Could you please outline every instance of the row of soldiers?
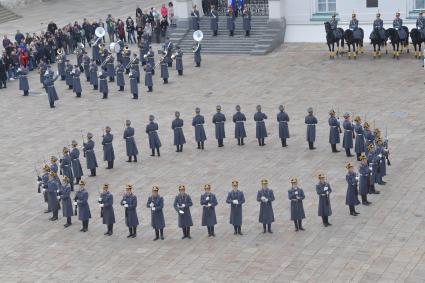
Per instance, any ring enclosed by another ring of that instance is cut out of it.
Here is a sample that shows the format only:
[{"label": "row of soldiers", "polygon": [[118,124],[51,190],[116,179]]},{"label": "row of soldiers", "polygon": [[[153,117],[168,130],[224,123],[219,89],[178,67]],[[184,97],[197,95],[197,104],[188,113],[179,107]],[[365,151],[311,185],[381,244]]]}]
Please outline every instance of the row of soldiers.
[{"label": "row of soldiers", "polygon": [[[226,14],[227,24],[227,28],[229,31],[229,36],[234,36],[235,26],[235,22],[236,16],[232,6],[229,4]],[[213,36],[218,36],[218,31],[219,15],[213,4],[211,10],[208,15],[210,18],[210,27],[213,32]],[[246,7],[245,7],[242,14],[243,20],[243,29],[245,32],[245,36],[250,36],[251,26],[251,11]],[[200,14],[195,4],[191,13],[192,29],[195,31],[200,29]]]},{"label": "row of soldiers", "polygon": [[[58,211],[62,202],[63,217],[67,219],[65,228],[72,225],[71,217],[77,214],[82,223],[81,232],[87,232],[91,214],[88,200],[89,196],[85,181],[79,180],[79,189],[74,196],[74,211],[71,197],[72,181],[66,176],[60,181],[56,172],[58,167],[44,165],[43,174],[39,179],[39,189],[41,186],[48,206],[47,212],[52,212],[53,216],[49,219],[53,221],[58,220]],[[354,172],[354,166],[350,163],[346,164],[347,173],[345,178],[347,183],[346,204],[349,208],[350,215],[355,216],[359,215],[355,208],[360,202],[357,195],[361,195],[363,205],[370,205],[366,194],[377,193],[374,187],[376,179],[373,167],[374,160],[369,161],[363,153],[358,173]],[[178,226],[182,229],[183,235],[182,239],[191,238],[190,232],[193,222],[190,210],[193,205],[191,196],[187,194],[185,185],[178,185],[178,193],[175,198],[173,205],[178,217]],[[263,179],[256,198],[260,205],[259,220],[263,227],[263,233],[272,233],[271,225],[275,220],[272,204],[275,200],[274,193],[269,187],[267,179]],[[153,186],[151,195],[147,199],[146,206],[151,212],[151,225],[155,231],[154,241],[164,238],[165,219],[163,211],[164,205],[164,199],[159,194],[159,186]],[[294,223],[295,231],[303,231],[302,221],[305,217],[303,202],[305,198],[304,190],[298,186],[298,179],[294,177],[290,179],[291,187],[288,191],[288,198],[290,202],[290,218]],[[226,203],[230,205],[230,224],[233,225],[235,235],[242,235],[242,207],[245,202],[244,192],[239,189],[239,182],[235,179],[232,183],[232,190],[227,194]],[[208,237],[215,237],[214,227],[217,223],[215,208],[218,204],[217,197],[211,191],[211,185],[207,183],[204,187],[204,192],[200,197],[200,204],[202,208],[202,226],[207,226]],[[125,208],[125,222],[129,230],[128,238],[135,238],[137,233],[137,227],[139,223],[137,211],[137,197],[133,192],[133,185],[127,184],[119,204]],[[332,226],[328,219],[332,214],[330,198],[333,189],[322,172],[318,177],[319,181],[316,185],[316,192],[319,198],[318,213],[325,227]],[[115,220],[113,195],[109,190],[109,184],[104,184],[101,192],[99,192],[98,203],[101,210],[101,217],[107,228],[105,235],[112,236]],[[374,147],[370,146],[370,150]]]}]

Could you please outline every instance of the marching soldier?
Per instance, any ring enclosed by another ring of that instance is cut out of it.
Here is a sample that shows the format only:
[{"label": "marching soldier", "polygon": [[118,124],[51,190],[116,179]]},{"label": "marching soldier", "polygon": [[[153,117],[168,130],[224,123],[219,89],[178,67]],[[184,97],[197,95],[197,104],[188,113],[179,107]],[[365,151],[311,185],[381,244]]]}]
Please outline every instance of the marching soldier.
[{"label": "marching soldier", "polygon": [[172,42],[168,36],[166,39],[166,40],[163,45],[163,53],[165,56],[164,60],[167,64],[168,67],[172,67],[172,62],[171,55],[174,47]]},{"label": "marching soldier", "polygon": [[205,193],[201,195],[200,201],[200,205],[203,206],[202,221],[202,226],[207,226],[208,234],[209,237],[215,237],[214,229],[214,225],[218,224],[217,223],[215,208],[218,204],[217,200],[215,195],[211,193],[211,185],[207,183],[204,187]]},{"label": "marching soldier", "polygon": [[371,171],[370,178],[369,188],[369,192],[373,194],[379,194],[380,192],[376,190],[375,189],[375,184],[379,182],[379,178],[378,167],[379,157],[378,157],[373,144],[368,145],[368,151],[367,158],[368,164]]},{"label": "marching soldier", "polygon": [[100,49],[100,45],[103,46],[102,48],[104,48],[104,44],[105,43],[100,43],[98,44],[94,44],[92,47],[92,60],[95,60],[99,65],[101,61]]},{"label": "marching soldier", "polygon": [[239,181],[236,180],[232,181],[232,191],[229,192],[226,201],[226,203],[230,204],[231,208],[230,213],[230,224],[234,226],[234,235],[243,235],[241,231],[242,219],[242,206],[245,202],[245,200],[243,192],[238,189],[238,182]]},{"label": "marching soldier", "polygon": [[27,76],[29,72],[27,68],[23,66],[19,67],[16,74],[19,76],[19,90],[23,91],[23,96],[28,96],[29,92],[29,85]]},{"label": "marching soldier", "polygon": [[51,171],[57,174],[59,170],[59,168],[56,162],[57,162],[58,158],[57,160],[57,157],[53,156],[51,156],[50,161],[51,162],[50,169]]},{"label": "marching soldier", "polygon": [[125,45],[124,48],[123,55],[122,64],[125,68],[126,75],[127,74],[129,74],[130,69],[126,67],[129,65],[131,56],[131,51],[128,46],[129,45]]},{"label": "marching soldier", "polygon": [[152,69],[151,72],[152,75],[155,75],[155,71],[154,67],[155,65],[154,52],[151,45],[150,47],[149,45],[149,47],[148,51],[146,55],[147,55],[147,63],[149,63],[150,64]]},{"label": "marching soldier", "polygon": [[148,62],[144,67],[145,73],[145,86],[149,87],[148,88],[148,92],[152,92],[153,90],[153,83],[152,76],[154,73],[154,65]]},{"label": "marching soldier", "polygon": [[182,53],[181,48],[178,46],[176,46],[176,50],[177,49],[175,54],[176,66],[176,70],[178,71],[178,75],[181,76],[183,75],[183,60],[182,62],[183,52]]},{"label": "marching soldier", "polygon": [[124,77],[124,70],[125,70],[123,65],[119,60],[115,69],[117,80],[117,85],[119,88],[118,92],[119,91],[124,91],[125,82]]},{"label": "marching soldier", "polygon": [[139,72],[136,68],[135,65],[132,64],[130,68],[130,72],[128,76],[129,76],[130,80],[130,91],[133,96],[133,99],[139,99],[139,85],[138,87]]},{"label": "marching soldier", "polygon": [[104,161],[107,161],[108,164],[106,169],[113,169],[113,166],[115,157],[114,150],[112,142],[113,142],[113,134],[111,134],[111,128],[108,126],[106,126],[105,129],[106,134],[103,134],[102,137],[103,138],[102,142],[104,154]]},{"label": "marching soldier", "polygon": [[358,199],[358,193],[359,195],[358,186],[358,177],[354,171],[353,168],[355,167],[350,163],[346,164],[346,168],[348,171],[346,175],[346,179],[348,187],[347,186],[346,199],[346,203],[349,207],[350,215],[355,216],[356,216],[361,213],[359,213],[355,211],[355,206],[359,205],[361,203]]},{"label": "marching soldier", "polygon": [[46,71],[47,74],[44,77],[44,85],[46,88],[48,98],[50,106],[50,108],[55,108],[55,104],[54,106],[55,101],[59,100],[54,84],[55,80],[56,81],[58,77],[57,75],[54,79],[52,75],[51,75]]},{"label": "marching soldier", "polygon": [[98,74],[98,68],[94,59],[92,59],[90,64],[89,69],[90,75],[89,73],[90,80],[90,84],[93,85],[93,89],[96,90],[98,89],[98,77],[97,72]]},{"label": "marching soldier", "polygon": [[190,208],[193,204],[191,198],[185,191],[185,186],[183,185],[179,185],[178,187],[179,193],[175,198],[173,206],[176,211],[178,214],[178,224],[179,228],[182,228],[183,234],[182,240],[186,238],[191,239],[190,232],[190,227],[193,226],[193,223],[190,211]]},{"label": "marching soldier", "polygon": [[84,52],[83,58],[83,62],[84,72],[86,77],[86,81],[89,82],[90,82],[90,65],[91,61],[89,56],[88,56],[86,52]]},{"label": "marching soldier", "polygon": [[91,218],[91,214],[89,205],[88,200],[89,195],[87,190],[85,188],[85,182],[81,179],[79,185],[80,185],[79,189],[76,194],[75,198],[75,202],[77,202],[73,204],[78,206],[78,216],[80,221],[81,219],[82,223],[82,227],[80,231],[81,232],[87,232],[88,230],[89,219]]},{"label": "marching soldier", "polygon": [[[260,205],[259,222],[263,224],[263,233],[273,233],[271,229],[271,225],[274,221],[274,215],[272,205],[272,203],[275,199],[274,195],[273,190],[269,189],[268,186],[268,181],[264,179],[261,182],[262,189],[258,191],[257,196],[257,201],[260,202]],[[267,226],[267,232],[266,229],[266,224]]]},{"label": "marching soldier", "polygon": [[288,122],[290,121],[289,116],[284,110],[284,106],[282,105],[279,106],[279,111],[280,111],[277,115],[277,121],[279,125],[279,136],[281,140],[282,146],[282,147],[286,147],[287,145],[286,139],[290,138],[289,131]]},{"label": "marching soldier", "polygon": [[246,133],[244,125],[246,119],[245,115],[241,112],[241,108],[240,105],[237,105],[235,109],[236,109],[236,113],[233,116],[233,121],[235,124],[235,138],[237,139],[238,143],[238,145],[244,145],[244,141],[242,140],[246,137]]},{"label": "marching soldier", "polygon": [[103,187],[103,191],[100,195],[98,200],[99,204],[99,206],[101,209],[101,216],[103,220],[103,224],[107,225],[107,232],[104,233],[104,235],[111,236],[113,233],[113,225],[115,222],[115,217],[113,205],[113,196],[109,191],[109,184],[104,184]]},{"label": "marching soldier", "polygon": [[183,125],[184,123],[182,119],[180,119],[180,112],[176,111],[175,114],[175,118],[172,122],[172,123],[171,127],[174,132],[174,145],[177,147],[176,152],[182,152],[183,150],[183,146],[186,142],[185,137],[183,131]]},{"label": "marching soldier", "polygon": [[105,70],[101,69],[99,72],[99,92],[103,94],[103,95],[102,99],[107,99],[108,97],[108,89],[107,72],[106,74]]},{"label": "marching soldier", "polygon": [[374,143],[375,137],[370,129],[370,126],[368,122],[364,122],[363,129],[364,127],[364,131],[365,147],[365,154],[367,155],[368,153],[369,145]]},{"label": "marching soldier", "polygon": [[114,61],[115,59],[112,54],[109,54],[110,58],[107,62],[106,65],[106,70],[109,78],[109,82],[114,82],[115,80],[115,74]]},{"label": "marching soldier", "polygon": [[257,105],[256,107],[257,111],[254,116],[254,120],[256,123],[256,138],[258,139],[259,145],[260,146],[265,146],[265,137],[267,137],[267,133],[266,129],[265,122],[264,120],[268,118],[267,117],[265,113],[261,112],[261,105]]},{"label": "marching soldier", "polygon": [[91,139],[93,138],[93,134],[89,132],[88,134],[87,132],[87,139],[88,139],[87,143],[83,143],[83,150],[85,154],[87,166],[87,169],[89,169],[91,173],[88,177],[92,177],[96,176],[96,167],[98,167],[96,156],[94,150],[95,142]]},{"label": "marching soldier", "polygon": [[140,64],[139,58],[138,58],[136,53],[133,53],[133,57],[132,62],[130,66],[130,71],[133,71],[133,77],[136,77],[137,84],[140,83],[140,73],[139,62]]},{"label": "marching soldier", "polygon": [[57,199],[57,193],[59,189],[59,185],[55,178],[56,178],[57,174],[55,172],[51,171],[50,172],[47,184],[47,190],[48,210],[52,212],[54,214],[53,215],[49,220],[53,221],[58,220],[58,213],[59,207],[58,205],[59,203]]},{"label": "marching soldier", "polygon": [[291,220],[294,221],[295,226],[295,230],[297,233],[300,229],[302,231],[306,230],[302,227],[302,219],[306,218],[305,217],[305,214],[303,206],[303,199],[305,199],[304,191],[300,188],[298,186],[298,182],[297,178],[294,177],[290,180],[291,184],[291,188],[288,192],[288,197],[291,202]]},{"label": "marching soldier", "polygon": [[378,167],[378,184],[383,185],[387,184],[385,183],[387,182],[383,181],[383,177],[386,176],[386,156],[388,156],[388,152],[385,148],[381,137],[378,137],[376,141],[376,153],[378,157],[377,159]]},{"label": "marching soldier", "polygon": [[[423,10],[420,10],[418,14],[418,17],[416,22],[416,26],[419,31],[422,40],[425,40],[425,18],[423,16]],[[418,55],[417,56],[421,57],[422,55],[422,51],[419,51]]]},{"label": "marching soldier", "polygon": [[316,191],[319,197],[318,216],[322,216],[322,221],[324,226],[327,227],[332,225],[333,224],[329,223],[328,217],[332,215],[332,211],[330,201],[330,195],[332,191],[330,184],[324,179],[326,178],[324,174],[318,174],[319,182],[316,186]]},{"label": "marching soldier", "polygon": [[201,65],[201,46],[200,42],[196,41],[195,41],[194,45],[192,49],[193,49],[194,57],[195,67],[200,67]]},{"label": "marching soldier", "polygon": [[143,67],[146,63],[147,59],[147,54],[149,49],[147,41],[142,38],[141,39],[138,46],[139,48],[139,56]]},{"label": "marching soldier", "polygon": [[123,137],[126,142],[126,153],[128,157],[129,158],[127,162],[132,162],[132,157],[134,157],[134,162],[137,162],[137,159],[138,151],[134,137],[135,131],[133,127],[131,127],[131,122],[130,120],[126,120],[125,125],[126,125],[126,129],[124,131]]},{"label": "marching soldier", "polygon": [[365,147],[364,132],[363,127],[361,124],[361,118],[358,116],[356,116],[354,120],[355,122],[354,128],[355,130],[355,150],[358,162],[359,160],[360,162],[360,155],[365,152]]},{"label": "marching soldier", "polygon": [[245,31],[245,36],[248,37],[250,36],[251,24],[251,14],[250,10],[246,7],[245,8],[242,15],[243,19],[243,28]]},{"label": "marching soldier", "polygon": [[227,20],[227,28],[229,31],[229,36],[233,36],[234,35],[235,25],[235,14],[234,14],[232,6],[228,6],[228,10],[226,14]]},{"label": "marching soldier", "polygon": [[339,152],[341,151],[337,150],[336,145],[340,143],[340,123],[336,117],[335,116],[336,113],[335,112],[332,108],[329,113],[330,117],[328,120],[328,121],[330,128],[329,142],[331,145],[332,152],[335,153]]},{"label": "marching soldier", "polygon": [[155,241],[159,239],[164,240],[163,231],[163,230],[165,226],[165,220],[163,212],[164,205],[164,201],[163,197],[159,195],[158,190],[159,192],[159,187],[157,186],[153,186],[152,193],[152,195],[148,197],[147,203],[147,207],[150,208],[151,212],[151,224],[153,228],[155,231],[155,238],[152,240]]},{"label": "marching soldier", "polygon": [[46,90],[47,93],[47,88],[45,84],[45,77],[47,69],[47,64],[45,63],[43,59],[40,59],[39,67],[40,81],[40,82]]},{"label": "marching soldier", "polygon": [[73,210],[72,203],[70,195],[71,191],[72,179],[69,179],[68,176],[64,176],[63,179],[62,186],[61,184],[59,191],[57,199],[62,200],[62,209],[63,215],[67,220],[66,224],[64,224],[65,229],[66,228],[72,225],[71,218],[73,215]]},{"label": "marching soldier", "polygon": [[[71,159],[71,161],[73,176],[76,180],[75,184],[78,185],[80,180],[83,175],[82,167],[79,158],[80,152],[78,148],[77,149],[78,144],[74,139],[71,143],[72,148],[69,155]],[[71,182],[73,182],[73,179],[71,179]]]},{"label": "marching soldier", "polygon": [[393,28],[398,32],[399,38],[402,42],[403,41],[406,39],[407,35],[404,29],[403,28],[403,21],[400,17],[400,12],[397,11],[396,13],[396,17],[393,21]]},{"label": "marching soldier", "polygon": [[310,106],[307,110],[308,114],[305,118],[305,123],[307,126],[307,130],[306,139],[309,145],[309,149],[312,150],[314,150],[315,149],[314,144],[316,136],[316,126],[318,122],[317,118],[313,115],[313,108],[311,107]]},{"label": "marching soldier", "polygon": [[72,89],[73,87],[73,75],[72,70],[73,72],[73,66],[68,59],[67,61],[66,59],[65,73],[66,81],[67,86],[68,84],[68,89]]},{"label": "marching soldier", "polygon": [[134,185],[128,184],[126,186],[126,191],[121,201],[121,205],[125,208],[125,220],[126,224],[129,229],[129,234],[126,238],[135,238],[137,234],[137,227],[139,224],[136,207],[137,209],[137,197],[133,194],[132,190],[133,186]]},{"label": "marching soldier", "polygon": [[[41,187],[42,188],[43,198],[45,203],[48,203],[47,189],[48,181],[49,181],[50,167],[46,164],[44,164],[43,169],[42,167],[43,172],[42,176],[38,178],[38,183],[40,188]],[[48,209],[43,212],[45,213],[50,213],[51,211],[48,206]]]},{"label": "marching soldier", "polygon": [[154,117],[153,115],[149,115],[149,123],[146,127],[146,132],[148,135],[149,143],[149,147],[150,147],[152,152],[151,156],[155,156],[155,149],[156,149],[158,157],[160,157],[160,152],[159,148],[161,147],[161,143],[157,133],[158,129],[158,124],[154,121]]},{"label": "marching soldier", "polygon": [[225,137],[225,128],[224,124],[226,120],[225,116],[222,112],[221,114],[221,106],[219,105],[216,106],[217,113],[213,116],[212,123],[215,124],[215,130],[216,138],[218,141],[218,147],[222,147],[224,146],[223,141]]},{"label": "marching soldier", "polygon": [[168,84],[169,73],[168,70],[167,56],[165,52],[163,52],[164,57],[160,58],[160,75],[163,80],[164,85],[165,84]]},{"label": "marching soldier", "polygon": [[204,142],[207,140],[206,135],[204,128],[205,121],[204,116],[200,115],[200,108],[196,106],[195,111],[196,115],[194,116],[192,121],[192,125],[195,129],[195,139],[197,143],[198,147],[196,148],[204,150]]},{"label": "marching soldier", "polygon": [[58,73],[60,76],[62,81],[64,81],[66,77],[65,66],[66,61],[67,63],[66,53],[62,50],[60,50],[60,54],[58,50],[58,58],[59,56],[58,64]]},{"label": "marching soldier", "polygon": [[343,141],[343,146],[345,150],[346,154],[347,157],[351,157],[353,156],[351,153],[351,148],[353,148],[353,138],[355,137],[354,130],[354,126],[351,120],[350,119],[350,114],[348,113],[344,113],[344,119],[343,126],[344,130]]},{"label": "marching soldier", "polygon": [[198,10],[196,5],[193,5],[193,9],[191,13],[192,23],[192,28],[194,31],[199,30],[200,30],[200,14]]},{"label": "marching soldier", "polygon": [[369,167],[366,155],[363,152],[360,157],[360,161],[361,161],[359,168],[359,193],[361,196],[363,206],[364,205],[368,205],[372,203],[367,200],[367,194],[371,193],[369,189],[371,169]]},{"label": "marching soldier", "polygon": [[210,15],[211,21],[211,29],[213,32],[213,36],[217,36],[218,32],[218,25],[219,17],[218,13],[215,9],[215,7],[213,4],[211,7],[211,11],[209,17]]},{"label": "marching soldier", "polygon": [[61,171],[64,176],[68,177],[69,180],[71,180],[70,185],[71,192],[72,191],[74,191],[73,180],[74,178],[72,170],[72,163],[71,158],[69,154],[69,149],[66,147],[64,147],[63,150],[63,156],[61,160],[60,158],[60,165]]},{"label": "marching soldier", "polygon": [[74,65],[74,69],[72,70],[73,82],[73,92],[76,93],[76,97],[80,98],[81,96],[82,91],[80,79],[80,75],[81,73],[79,69],[78,65]]}]

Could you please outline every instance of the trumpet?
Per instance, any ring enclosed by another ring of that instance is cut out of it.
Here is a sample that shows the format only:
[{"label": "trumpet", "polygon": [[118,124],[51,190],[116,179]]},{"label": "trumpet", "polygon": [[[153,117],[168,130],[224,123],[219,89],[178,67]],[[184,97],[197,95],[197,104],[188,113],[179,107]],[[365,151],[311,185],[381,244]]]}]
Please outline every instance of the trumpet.
[{"label": "trumpet", "polygon": [[137,57],[136,57],[130,61],[126,66],[125,69],[129,69],[133,63],[137,60]]},{"label": "trumpet", "polygon": [[173,60],[176,58],[177,54],[177,51],[176,53],[172,54],[170,58]]},{"label": "trumpet", "polygon": [[112,53],[110,56],[109,54],[101,64],[102,69],[104,67],[105,67],[106,64],[110,63],[110,61],[112,58]]}]

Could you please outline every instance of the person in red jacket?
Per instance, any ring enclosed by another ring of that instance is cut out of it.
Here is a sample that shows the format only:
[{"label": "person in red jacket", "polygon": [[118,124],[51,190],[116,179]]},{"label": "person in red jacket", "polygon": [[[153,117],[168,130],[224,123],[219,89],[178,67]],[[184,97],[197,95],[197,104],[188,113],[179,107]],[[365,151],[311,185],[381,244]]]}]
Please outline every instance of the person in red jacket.
[{"label": "person in red jacket", "polygon": [[20,48],[19,56],[19,60],[20,64],[21,65],[25,67],[27,67],[28,63],[28,53],[22,48]]}]

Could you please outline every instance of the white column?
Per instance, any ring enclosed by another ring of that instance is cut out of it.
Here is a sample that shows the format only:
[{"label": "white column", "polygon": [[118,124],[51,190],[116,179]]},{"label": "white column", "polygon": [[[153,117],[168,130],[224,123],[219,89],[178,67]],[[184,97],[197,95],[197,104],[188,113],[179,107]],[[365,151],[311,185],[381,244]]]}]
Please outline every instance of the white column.
[{"label": "white column", "polygon": [[190,16],[190,12],[192,4],[192,1],[190,0],[175,0],[173,1],[174,9],[174,13],[176,18],[179,19],[188,19]]},{"label": "white column", "polygon": [[285,0],[268,0],[269,10],[269,21],[281,21],[283,17],[283,1]]}]

